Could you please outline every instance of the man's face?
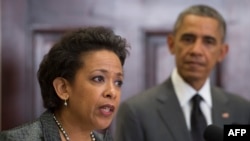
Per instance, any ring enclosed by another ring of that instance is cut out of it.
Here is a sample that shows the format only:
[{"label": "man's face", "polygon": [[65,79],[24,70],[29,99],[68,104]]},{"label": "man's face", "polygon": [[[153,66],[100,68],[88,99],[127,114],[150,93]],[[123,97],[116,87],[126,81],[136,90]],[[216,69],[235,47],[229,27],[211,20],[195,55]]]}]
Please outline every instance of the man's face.
[{"label": "man's face", "polygon": [[218,21],[212,18],[193,15],[187,15],[184,19],[182,23],[176,32],[174,36],[169,36],[168,41],[171,53],[175,55],[176,63],[179,74],[183,77],[184,80],[191,83],[197,81],[204,83],[206,79],[210,74],[211,71],[217,62],[221,62],[226,54],[228,49],[227,45],[223,44],[221,30]]}]

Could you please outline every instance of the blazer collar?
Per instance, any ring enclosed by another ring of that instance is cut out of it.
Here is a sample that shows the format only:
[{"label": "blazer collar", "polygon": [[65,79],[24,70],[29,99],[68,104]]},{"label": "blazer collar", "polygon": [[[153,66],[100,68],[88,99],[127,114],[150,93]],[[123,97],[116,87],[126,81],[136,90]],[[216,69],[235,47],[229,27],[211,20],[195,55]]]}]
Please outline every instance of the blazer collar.
[{"label": "blazer collar", "polygon": [[59,141],[61,140],[58,128],[57,127],[56,123],[53,118],[53,114],[49,111],[45,111],[40,117],[41,125],[42,123],[42,128],[44,136],[44,140]]}]

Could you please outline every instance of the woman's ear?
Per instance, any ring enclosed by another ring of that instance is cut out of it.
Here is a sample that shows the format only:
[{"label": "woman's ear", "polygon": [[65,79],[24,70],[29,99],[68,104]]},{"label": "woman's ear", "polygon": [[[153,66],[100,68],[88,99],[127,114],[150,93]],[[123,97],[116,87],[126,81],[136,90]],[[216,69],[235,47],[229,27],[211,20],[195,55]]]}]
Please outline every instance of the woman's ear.
[{"label": "woman's ear", "polygon": [[67,100],[69,98],[69,94],[67,88],[67,80],[65,80],[65,79],[61,77],[58,77],[54,79],[53,82],[53,86],[59,98],[63,100]]}]

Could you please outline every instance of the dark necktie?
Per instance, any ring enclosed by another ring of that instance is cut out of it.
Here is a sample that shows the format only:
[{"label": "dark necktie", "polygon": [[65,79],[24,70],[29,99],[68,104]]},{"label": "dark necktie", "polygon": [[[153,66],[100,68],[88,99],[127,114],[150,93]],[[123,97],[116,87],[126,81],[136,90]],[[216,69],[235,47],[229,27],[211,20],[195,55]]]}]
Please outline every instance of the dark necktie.
[{"label": "dark necktie", "polygon": [[203,137],[203,134],[207,125],[206,120],[200,108],[200,102],[203,100],[201,96],[197,94],[194,96],[193,96],[192,100],[193,106],[191,114],[191,133],[193,140],[194,141],[205,141]]}]

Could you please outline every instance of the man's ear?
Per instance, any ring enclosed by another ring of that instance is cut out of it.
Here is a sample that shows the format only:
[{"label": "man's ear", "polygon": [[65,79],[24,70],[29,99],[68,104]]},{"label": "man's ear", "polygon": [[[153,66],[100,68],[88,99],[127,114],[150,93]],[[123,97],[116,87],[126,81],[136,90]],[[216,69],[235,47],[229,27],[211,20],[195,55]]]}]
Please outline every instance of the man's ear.
[{"label": "man's ear", "polygon": [[169,34],[167,37],[167,42],[168,48],[170,52],[172,55],[175,54],[174,41],[174,35],[173,34]]},{"label": "man's ear", "polygon": [[224,61],[224,59],[228,53],[229,49],[229,48],[228,44],[223,44],[220,51],[220,56],[218,58],[218,62],[221,62],[223,59]]},{"label": "man's ear", "polygon": [[53,82],[53,86],[59,98],[63,100],[67,100],[69,98],[69,94],[67,88],[67,83],[68,83],[66,79],[65,81],[65,79],[61,77],[58,77],[54,79]]}]

